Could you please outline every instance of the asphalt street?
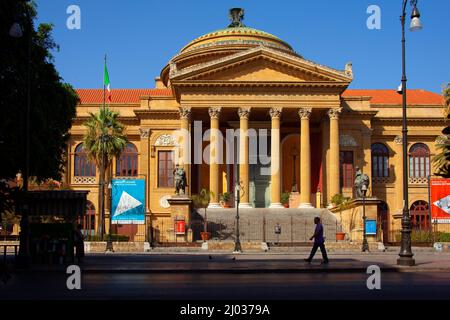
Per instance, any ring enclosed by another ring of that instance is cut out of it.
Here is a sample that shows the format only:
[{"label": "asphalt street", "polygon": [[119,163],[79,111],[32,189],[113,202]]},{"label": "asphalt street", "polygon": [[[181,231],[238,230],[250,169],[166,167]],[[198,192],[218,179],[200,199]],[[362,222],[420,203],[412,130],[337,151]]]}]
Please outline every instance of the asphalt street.
[{"label": "asphalt street", "polygon": [[66,284],[67,274],[61,273],[31,273],[15,274],[7,284],[0,284],[0,300],[17,299],[153,299],[220,299],[224,300],[233,299],[278,299],[282,300],[313,299],[444,299],[450,299],[450,273],[403,273],[391,272],[381,273],[381,290],[369,290],[366,285],[366,281],[369,275],[362,273],[351,273],[283,274],[178,274],[106,273],[83,274],[81,281],[81,290],[68,290]]}]

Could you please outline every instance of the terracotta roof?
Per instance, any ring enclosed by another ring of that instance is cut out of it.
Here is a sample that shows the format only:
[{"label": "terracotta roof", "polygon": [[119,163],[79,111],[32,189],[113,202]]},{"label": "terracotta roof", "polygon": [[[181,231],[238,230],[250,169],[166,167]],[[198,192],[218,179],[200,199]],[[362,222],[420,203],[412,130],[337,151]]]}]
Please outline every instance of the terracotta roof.
[{"label": "terracotta roof", "polygon": [[[348,89],[341,95],[344,97],[353,97],[368,96],[372,97],[371,104],[402,105],[402,95],[397,93],[396,90],[375,90],[353,89]],[[407,90],[407,105],[441,105],[443,101],[443,97],[438,94],[420,89],[416,89],[412,90]]]},{"label": "terracotta roof", "polygon": [[[112,89],[112,103],[122,103],[129,104],[138,103],[141,96],[147,95],[157,97],[168,97],[173,96],[172,89]],[[372,97],[371,102],[373,104],[401,105],[403,97],[394,90],[382,90],[348,89],[342,94],[343,97],[356,97],[367,96]],[[408,105],[441,105],[443,101],[443,97],[440,95],[432,92],[419,89],[415,89],[413,90],[408,90],[407,101],[408,99]],[[99,104],[103,102],[103,89],[75,89],[80,98],[82,104],[87,104],[91,103],[95,104]]]},{"label": "terracotta roof", "polygon": [[[172,96],[172,89],[112,89],[111,92],[112,99],[112,103],[122,103],[126,104],[131,103],[139,103],[140,97],[146,95],[158,97],[168,97]],[[92,103],[94,104],[103,103],[103,89],[75,89],[81,101],[80,104],[87,104]]]}]

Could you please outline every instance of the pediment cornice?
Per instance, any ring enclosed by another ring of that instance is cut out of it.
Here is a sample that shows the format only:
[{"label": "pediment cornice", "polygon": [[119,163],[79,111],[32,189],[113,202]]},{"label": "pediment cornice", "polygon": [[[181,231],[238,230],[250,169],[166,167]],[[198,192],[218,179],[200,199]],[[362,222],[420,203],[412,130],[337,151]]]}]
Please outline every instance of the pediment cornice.
[{"label": "pediment cornice", "polygon": [[351,70],[342,71],[330,68],[302,58],[293,54],[281,52],[277,50],[263,46],[258,47],[243,51],[211,61],[194,65],[181,69],[177,69],[176,64],[171,62],[170,78],[172,83],[182,80],[196,80],[201,79],[208,75],[210,75],[242,65],[258,59],[261,59],[285,66],[313,76],[324,81],[335,82],[341,82],[350,83],[353,78]]}]

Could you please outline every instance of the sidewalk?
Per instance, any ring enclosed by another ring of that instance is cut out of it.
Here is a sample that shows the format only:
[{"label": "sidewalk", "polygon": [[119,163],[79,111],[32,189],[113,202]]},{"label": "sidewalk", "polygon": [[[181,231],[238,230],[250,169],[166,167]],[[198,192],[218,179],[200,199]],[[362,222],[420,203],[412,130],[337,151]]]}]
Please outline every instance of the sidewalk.
[{"label": "sidewalk", "polygon": [[[346,252],[329,254],[330,261],[329,265],[320,265],[321,257],[319,251],[315,259],[310,265],[302,260],[308,255],[306,249],[304,253],[243,253],[239,254],[225,253],[178,253],[174,252],[162,254],[160,252],[154,253],[129,254],[123,253],[97,254],[86,254],[85,261],[80,266],[83,273],[183,273],[194,274],[217,273],[341,273],[355,273],[366,272],[368,266],[377,264],[383,272],[450,272],[450,252],[415,252],[416,267],[404,267],[395,265],[399,253],[392,252],[350,253]],[[16,270],[16,272],[65,272],[67,266],[61,265],[35,265],[29,270]]]}]

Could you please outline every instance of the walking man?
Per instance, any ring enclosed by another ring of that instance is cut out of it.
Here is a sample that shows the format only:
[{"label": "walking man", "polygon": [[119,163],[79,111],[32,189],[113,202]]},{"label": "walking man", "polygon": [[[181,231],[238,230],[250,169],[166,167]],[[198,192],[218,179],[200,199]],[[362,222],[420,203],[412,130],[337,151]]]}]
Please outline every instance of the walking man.
[{"label": "walking man", "polygon": [[328,264],[329,261],[328,258],[324,243],[323,230],[323,226],[319,217],[315,217],[314,220],[315,226],[316,224],[314,235],[309,239],[312,240],[314,239],[314,244],[310,254],[309,258],[305,259],[306,262],[310,263],[312,260],[318,248],[320,248],[323,258],[322,264]]}]

